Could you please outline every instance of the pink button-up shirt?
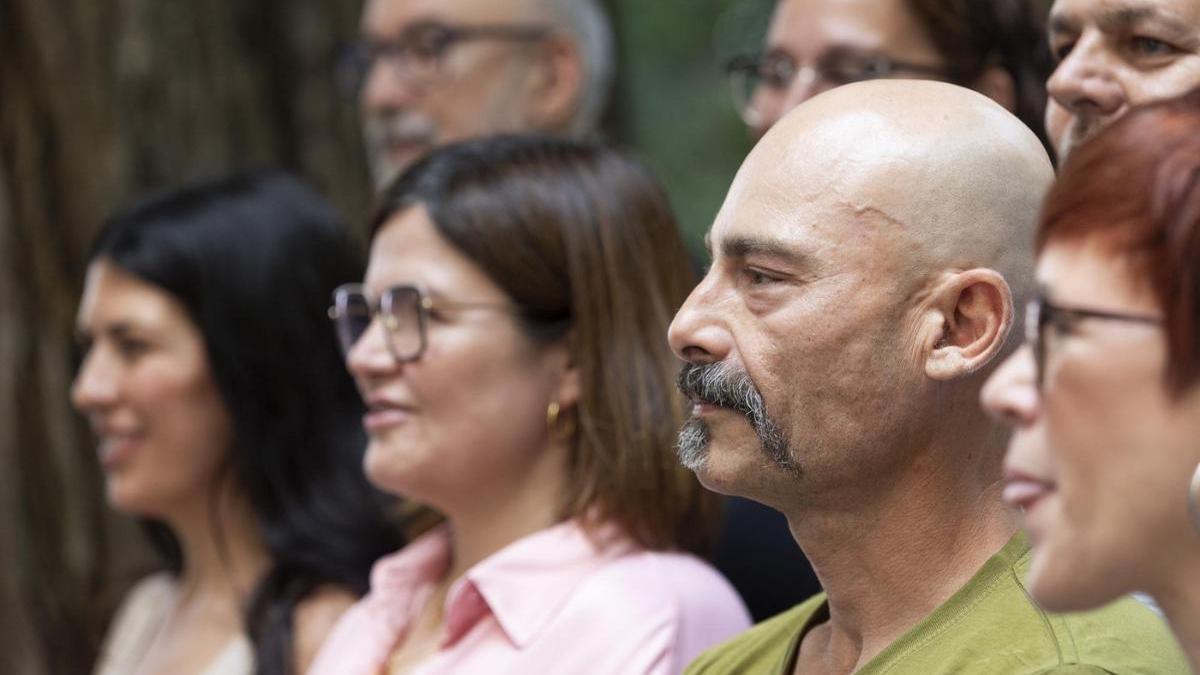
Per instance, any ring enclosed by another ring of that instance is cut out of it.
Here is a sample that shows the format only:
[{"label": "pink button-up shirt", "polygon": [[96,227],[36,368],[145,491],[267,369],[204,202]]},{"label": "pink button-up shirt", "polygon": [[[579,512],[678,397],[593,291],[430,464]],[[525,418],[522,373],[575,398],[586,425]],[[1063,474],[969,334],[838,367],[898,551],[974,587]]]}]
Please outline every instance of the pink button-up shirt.
[{"label": "pink button-up shirt", "polygon": [[[575,521],[568,521],[518,540],[473,567],[450,588],[445,605],[445,639],[439,650],[412,670],[414,674],[606,675],[677,674],[700,652],[748,628],[750,618],[735,591],[714,569],[692,555],[643,551],[625,537],[613,537],[614,529],[599,532],[606,544],[598,549]],[[401,551],[379,561],[373,569],[371,592],[342,617],[321,649],[308,675],[378,675],[384,672],[391,653],[418,615],[449,564],[449,536],[444,526],[421,537]]]}]

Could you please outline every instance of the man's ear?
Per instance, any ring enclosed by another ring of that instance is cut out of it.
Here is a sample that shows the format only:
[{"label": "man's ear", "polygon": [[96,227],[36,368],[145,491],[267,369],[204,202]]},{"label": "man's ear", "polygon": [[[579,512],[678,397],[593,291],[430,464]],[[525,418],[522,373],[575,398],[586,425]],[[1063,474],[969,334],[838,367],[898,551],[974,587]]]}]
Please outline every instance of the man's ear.
[{"label": "man's ear", "polygon": [[538,47],[537,62],[531,73],[529,107],[529,121],[534,128],[554,132],[567,132],[581,102],[585,76],[584,71],[583,57],[578,45],[574,41],[563,35],[555,34],[548,38]]},{"label": "man's ear", "polygon": [[1012,291],[1001,274],[992,270],[979,268],[953,274],[946,277],[931,295],[929,312],[923,324],[921,337],[925,360],[925,372],[931,379],[946,381],[969,375],[984,367],[1001,352],[1014,320]]}]

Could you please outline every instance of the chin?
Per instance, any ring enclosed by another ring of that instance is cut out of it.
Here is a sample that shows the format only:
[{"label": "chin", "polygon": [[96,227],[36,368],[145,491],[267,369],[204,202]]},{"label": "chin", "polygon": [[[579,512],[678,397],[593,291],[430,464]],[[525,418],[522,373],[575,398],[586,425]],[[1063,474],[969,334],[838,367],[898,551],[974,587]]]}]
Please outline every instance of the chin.
[{"label": "chin", "polygon": [[1073,555],[1053,551],[1043,544],[1034,549],[1032,562],[1026,582],[1030,595],[1040,606],[1049,611],[1059,613],[1084,611],[1105,605],[1131,590],[1123,589],[1112,571],[1103,566],[1097,566],[1094,561],[1107,559],[1088,552],[1082,547],[1072,547]]},{"label": "chin", "polygon": [[159,503],[163,500],[148,494],[133,481],[127,479],[123,479],[119,476],[109,475],[106,480],[106,497],[108,505],[115,511],[132,517],[161,519],[164,510]]}]

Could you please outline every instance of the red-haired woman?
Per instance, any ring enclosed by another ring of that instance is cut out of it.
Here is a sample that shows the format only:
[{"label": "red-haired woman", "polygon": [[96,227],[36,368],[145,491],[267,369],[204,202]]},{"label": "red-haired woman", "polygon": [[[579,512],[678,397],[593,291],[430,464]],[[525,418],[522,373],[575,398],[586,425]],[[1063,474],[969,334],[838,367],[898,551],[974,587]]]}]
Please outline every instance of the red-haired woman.
[{"label": "red-haired woman", "polygon": [[1006,462],[1005,499],[1021,508],[1034,546],[1029,585],[1034,598],[1052,611],[1071,611],[1099,605],[1131,591],[1146,591],[1161,607],[1195,668],[1200,667],[1200,370],[1200,92],[1137,109],[1074,151],[1047,198],[1037,239],[1039,298],[1030,304],[1026,319],[1027,345],[994,374],[983,393],[984,405],[1016,428]]}]

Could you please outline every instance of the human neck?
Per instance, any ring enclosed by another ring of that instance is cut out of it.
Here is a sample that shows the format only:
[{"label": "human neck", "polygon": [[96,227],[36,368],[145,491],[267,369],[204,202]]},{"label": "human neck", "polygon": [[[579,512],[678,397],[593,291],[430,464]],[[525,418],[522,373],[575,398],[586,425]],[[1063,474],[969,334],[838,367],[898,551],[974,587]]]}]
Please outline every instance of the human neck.
[{"label": "human neck", "polygon": [[271,557],[263,541],[253,509],[246,499],[231,489],[221,489],[215,494],[206,494],[169,515],[166,520],[179,541],[184,565],[180,576],[181,602],[187,603],[195,600],[227,606],[239,611],[245,606],[256,585],[270,565]]},{"label": "human neck", "polygon": [[826,664],[851,667],[844,672],[853,672],[869,662],[904,633],[913,628],[970,580],[983,564],[1009,541],[1016,529],[1015,517],[1002,504],[999,465],[991,482],[977,480],[966,473],[947,469],[953,456],[960,465],[973,453],[961,448],[942,453],[928,453],[900,471],[899,477],[871,491],[848,496],[843,492],[832,504],[807,503],[785,512],[794,537],[807,556],[827,594],[830,618],[817,648]]},{"label": "human neck", "polygon": [[1195,583],[1195,571],[1200,564],[1200,554],[1193,545],[1187,553],[1171,555],[1171,569],[1163,575],[1167,581],[1149,592],[1161,608],[1176,638],[1187,657],[1193,672],[1200,673],[1200,588]]},{"label": "human neck", "polygon": [[452,561],[443,582],[446,588],[475,565],[517,540],[551,526],[560,520],[566,481],[566,447],[551,447],[540,454],[538,462],[518,480],[504,485],[485,493],[475,493],[456,508],[444,512],[451,527]]}]

